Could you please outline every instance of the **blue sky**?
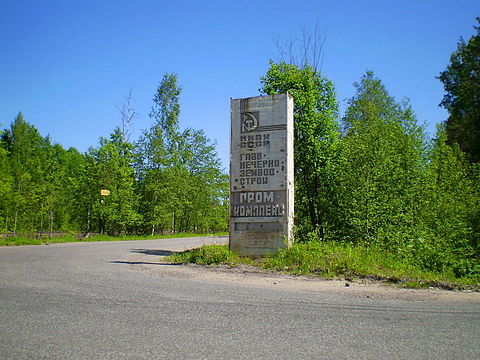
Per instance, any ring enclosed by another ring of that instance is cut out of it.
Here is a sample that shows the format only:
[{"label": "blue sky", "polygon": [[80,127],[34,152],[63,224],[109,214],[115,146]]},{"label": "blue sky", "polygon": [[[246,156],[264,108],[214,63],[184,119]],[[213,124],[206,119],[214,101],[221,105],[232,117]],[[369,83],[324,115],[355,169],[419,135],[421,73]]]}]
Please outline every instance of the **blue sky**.
[{"label": "blue sky", "polygon": [[278,1],[185,1],[138,1],[0,0],[0,127],[7,127],[19,111],[23,112],[25,119],[37,127],[43,136],[50,135],[52,139],[67,148],[72,146],[82,151],[98,144],[99,136],[108,136],[120,122],[119,107],[132,85],[135,110],[140,114],[133,124],[133,140],[152,123],[148,116],[155,90],[165,72],[177,72],[183,90],[181,100],[181,126],[205,130],[208,137],[217,141],[217,149],[224,166],[228,166],[229,138],[229,97],[238,98],[259,95],[260,77],[266,72],[270,58],[276,59],[278,54],[274,39],[287,40],[299,34],[301,27],[310,30],[317,26],[325,36],[322,71],[335,85],[338,99],[343,110],[345,100],[354,94],[353,82],[358,81],[367,69],[373,70],[396,99],[409,98],[420,122],[426,122],[428,132],[433,133],[436,124],[446,119],[447,113],[437,106],[443,97],[443,86],[435,77],[446,67],[460,37],[467,39],[474,34],[475,17],[480,15],[480,2],[472,0],[404,0],[360,1],[356,0]]}]

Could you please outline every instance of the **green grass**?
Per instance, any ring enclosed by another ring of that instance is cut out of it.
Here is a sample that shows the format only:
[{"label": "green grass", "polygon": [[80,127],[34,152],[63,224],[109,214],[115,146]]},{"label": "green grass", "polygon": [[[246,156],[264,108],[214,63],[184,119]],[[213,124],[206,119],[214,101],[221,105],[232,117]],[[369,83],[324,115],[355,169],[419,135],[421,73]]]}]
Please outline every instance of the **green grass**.
[{"label": "green grass", "polygon": [[325,278],[358,279],[372,279],[396,284],[408,288],[437,287],[452,289],[467,289],[480,290],[480,277],[456,277],[452,271],[435,272],[422,269],[414,264],[409,263],[380,248],[355,246],[350,244],[331,242],[310,242],[303,244],[294,244],[291,248],[283,250],[277,255],[254,261],[248,258],[238,256],[230,251],[226,245],[210,245],[180,253],[169,257],[169,261],[180,263],[193,263],[205,265],[227,264],[234,266],[242,263],[246,263],[275,271],[301,275],[318,276]]},{"label": "green grass", "polygon": [[210,236],[223,236],[229,234],[225,232],[209,234],[185,233],[179,233],[167,235],[126,235],[118,236],[98,235],[94,235],[87,238],[79,238],[74,235],[66,235],[57,237],[36,239],[24,236],[19,236],[4,238],[0,238],[0,246],[9,246],[32,245],[38,245],[59,243],[76,242],[118,241],[143,240],[173,238],[191,237]]},{"label": "green grass", "polygon": [[202,265],[214,265],[225,264],[234,266],[242,263],[253,264],[252,260],[248,258],[239,256],[229,250],[227,245],[207,245],[168,256],[165,260],[177,263],[192,263]]}]

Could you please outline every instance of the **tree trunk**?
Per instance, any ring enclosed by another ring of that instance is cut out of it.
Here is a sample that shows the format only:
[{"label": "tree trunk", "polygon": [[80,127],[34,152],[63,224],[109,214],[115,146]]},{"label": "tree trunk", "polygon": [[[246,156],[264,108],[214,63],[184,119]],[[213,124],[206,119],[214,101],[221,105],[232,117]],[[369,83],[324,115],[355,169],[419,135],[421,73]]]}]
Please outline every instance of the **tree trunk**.
[{"label": "tree trunk", "polygon": [[172,231],[173,235],[175,233],[176,223],[176,214],[174,210],[173,215],[173,227]]},{"label": "tree trunk", "polygon": [[52,238],[53,226],[53,213],[51,210],[49,215],[50,219],[50,231],[49,238]]},{"label": "tree trunk", "polygon": [[87,233],[91,232],[90,231],[90,208],[87,213]]},{"label": "tree trunk", "polygon": [[16,210],[15,213],[14,227],[14,231],[13,233],[15,237],[16,234],[17,222],[18,210]]}]

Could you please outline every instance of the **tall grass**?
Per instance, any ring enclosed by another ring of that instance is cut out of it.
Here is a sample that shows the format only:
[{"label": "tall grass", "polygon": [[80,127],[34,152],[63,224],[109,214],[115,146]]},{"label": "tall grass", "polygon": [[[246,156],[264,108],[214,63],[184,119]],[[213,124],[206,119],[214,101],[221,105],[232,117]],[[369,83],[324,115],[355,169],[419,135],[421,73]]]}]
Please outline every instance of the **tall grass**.
[{"label": "tall grass", "polygon": [[363,278],[379,280],[401,284],[408,287],[415,287],[434,286],[446,288],[465,288],[480,289],[480,277],[456,277],[453,271],[429,271],[379,247],[365,247],[348,243],[311,241],[306,243],[297,243],[288,249],[281,250],[279,254],[254,261],[248,258],[241,257],[229,251],[227,245],[209,245],[170,256],[167,260],[179,263],[193,263],[205,265],[213,265],[220,264],[237,265],[241,263],[246,263],[270,270],[302,275],[319,276],[326,278],[340,278],[345,279]]},{"label": "tall grass", "polygon": [[174,254],[166,258],[166,260],[178,263],[192,263],[202,265],[216,265],[220,264],[237,265],[240,263],[246,263],[253,264],[253,261],[248,258],[239,256],[229,250],[227,245],[206,245],[199,248],[189,250],[176,254]]}]

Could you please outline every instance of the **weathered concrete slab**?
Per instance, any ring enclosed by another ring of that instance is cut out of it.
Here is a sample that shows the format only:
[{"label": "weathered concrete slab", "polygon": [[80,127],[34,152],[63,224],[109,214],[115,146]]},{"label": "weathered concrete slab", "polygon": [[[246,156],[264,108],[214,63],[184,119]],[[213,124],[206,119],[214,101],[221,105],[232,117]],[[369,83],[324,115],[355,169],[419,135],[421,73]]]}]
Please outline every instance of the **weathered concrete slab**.
[{"label": "weathered concrete slab", "polygon": [[231,100],[231,147],[230,170],[230,249],[242,255],[265,255],[277,253],[279,248],[285,248],[292,241],[294,204],[293,122],[293,99],[288,93],[279,95],[265,96]]}]

